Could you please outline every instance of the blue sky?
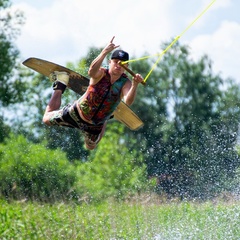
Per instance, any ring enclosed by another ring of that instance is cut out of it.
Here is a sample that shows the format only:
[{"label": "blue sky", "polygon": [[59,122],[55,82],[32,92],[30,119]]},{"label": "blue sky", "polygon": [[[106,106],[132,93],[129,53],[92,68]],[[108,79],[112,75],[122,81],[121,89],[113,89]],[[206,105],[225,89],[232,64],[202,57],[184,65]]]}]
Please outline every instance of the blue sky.
[{"label": "blue sky", "polygon": [[[75,62],[85,55],[90,47],[104,47],[113,36],[115,36],[115,43],[132,55],[139,57],[143,55],[147,52],[149,55],[160,53],[163,49],[159,48],[164,41],[168,41],[181,33],[213,0],[186,0],[182,1],[178,0],[131,0],[127,1],[117,0],[90,0],[86,1],[80,0],[50,0],[46,1],[42,0],[13,0],[12,9],[20,9],[25,13],[26,19],[26,23],[21,29],[21,33],[16,42],[23,59],[30,57],[38,57],[64,65],[68,62]],[[219,73],[223,78],[232,77],[240,84],[239,58],[240,54],[240,18],[239,13],[240,5],[240,1],[232,0],[216,0],[210,8],[180,39],[180,43],[189,45],[191,49],[192,57],[197,60],[202,54],[207,54],[213,62],[213,69],[215,73]]]}]

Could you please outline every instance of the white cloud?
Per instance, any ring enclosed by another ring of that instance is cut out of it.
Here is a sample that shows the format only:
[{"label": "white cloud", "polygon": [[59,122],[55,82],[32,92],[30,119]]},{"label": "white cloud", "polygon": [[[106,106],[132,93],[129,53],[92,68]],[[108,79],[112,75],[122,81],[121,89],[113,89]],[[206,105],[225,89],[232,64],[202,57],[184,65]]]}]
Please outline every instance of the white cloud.
[{"label": "white cloud", "polygon": [[78,58],[85,53],[90,46],[104,47],[114,34],[116,37],[116,44],[121,44],[121,47],[129,51],[141,53],[145,51],[156,51],[163,39],[167,39],[170,32],[170,26],[166,20],[168,18],[167,14],[172,2],[168,0],[160,1],[156,0],[152,0],[151,4],[147,4],[148,0],[129,1],[125,8],[121,0],[112,1],[110,5],[108,0],[97,1],[91,0],[81,5],[78,0],[72,0],[70,5],[68,0],[59,0],[45,8],[36,8],[26,4],[19,4],[15,6],[23,10],[26,16],[26,23],[22,30],[22,34],[17,42],[20,47],[23,54],[31,52],[31,55],[42,55],[38,57],[46,57],[57,60],[61,54],[65,61]]}]

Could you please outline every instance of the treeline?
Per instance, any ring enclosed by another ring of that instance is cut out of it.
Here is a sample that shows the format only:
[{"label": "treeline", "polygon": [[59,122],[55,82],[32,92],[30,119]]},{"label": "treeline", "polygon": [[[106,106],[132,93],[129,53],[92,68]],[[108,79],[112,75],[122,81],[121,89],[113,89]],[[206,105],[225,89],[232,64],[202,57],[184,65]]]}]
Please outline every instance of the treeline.
[{"label": "treeline", "polygon": [[[35,73],[19,64],[20,54],[15,47],[14,42],[17,25],[12,26],[12,20],[17,19],[20,27],[23,21],[23,14],[19,14],[1,19],[10,31],[0,30],[1,65],[7,66],[0,69],[0,105],[3,110],[0,117],[1,165],[0,186],[1,196],[9,198],[21,198],[51,200],[60,198],[73,199],[97,199],[109,197],[123,198],[142,191],[152,191],[172,197],[204,199],[214,197],[224,191],[235,191],[240,182],[238,174],[240,166],[238,147],[240,107],[240,87],[231,79],[224,79],[218,74],[214,74],[212,70],[212,61],[206,56],[202,56],[198,61],[193,61],[188,47],[177,42],[165,55],[148,80],[146,87],[139,86],[137,98],[132,108],[141,117],[145,124],[140,130],[133,132],[111,119],[106,134],[96,151],[90,153],[83,148],[83,140],[80,132],[70,129],[45,127],[42,123],[42,115],[51,94],[51,85],[48,79]],[[90,48],[88,54],[76,63],[67,63],[68,67],[85,75],[88,66],[101,49]],[[145,76],[151,68],[153,63],[149,60],[133,62],[130,67],[133,71],[138,72]],[[64,93],[63,105],[79,97],[69,90]],[[6,12],[9,7],[9,1],[0,0],[0,12]],[[153,189],[147,179],[154,179],[156,183]],[[162,50],[169,44],[163,43]]]}]

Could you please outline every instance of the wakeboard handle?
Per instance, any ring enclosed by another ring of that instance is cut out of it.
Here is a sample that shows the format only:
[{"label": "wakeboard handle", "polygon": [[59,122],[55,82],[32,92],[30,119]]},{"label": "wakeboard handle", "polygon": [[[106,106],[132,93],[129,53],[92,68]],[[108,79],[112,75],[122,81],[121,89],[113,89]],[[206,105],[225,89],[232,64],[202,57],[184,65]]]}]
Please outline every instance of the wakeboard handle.
[{"label": "wakeboard handle", "polygon": [[[136,74],[124,64],[120,61],[117,63],[122,67],[134,77],[136,76]],[[141,82],[142,86],[143,85],[147,84],[145,82]]]}]

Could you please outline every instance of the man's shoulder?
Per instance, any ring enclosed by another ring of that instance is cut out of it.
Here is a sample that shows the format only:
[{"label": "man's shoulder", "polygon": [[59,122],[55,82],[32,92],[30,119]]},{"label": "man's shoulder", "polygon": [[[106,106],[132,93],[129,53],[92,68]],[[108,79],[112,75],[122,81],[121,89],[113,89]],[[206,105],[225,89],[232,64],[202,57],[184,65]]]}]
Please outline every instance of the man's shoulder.
[{"label": "man's shoulder", "polygon": [[94,85],[100,81],[106,74],[106,73],[105,69],[101,67],[98,72],[97,76],[95,78],[93,77],[90,78],[90,84],[93,85]]}]

